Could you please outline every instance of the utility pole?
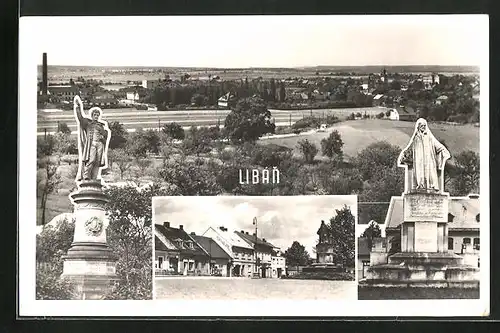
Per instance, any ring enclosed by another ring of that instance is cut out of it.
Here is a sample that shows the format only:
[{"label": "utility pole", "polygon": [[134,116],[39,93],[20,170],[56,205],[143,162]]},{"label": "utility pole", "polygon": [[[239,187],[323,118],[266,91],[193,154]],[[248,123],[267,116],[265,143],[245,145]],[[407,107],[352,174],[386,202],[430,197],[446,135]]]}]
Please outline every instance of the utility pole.
[{"label": "utility pole", "polygon": [[257,217],[255,217],[254,216],[253,223],[255,226],[255,240],[253,248],[254,248],[255,262],[255,269],[254,276],[260,277],[259,276],[259,275],[257,263],[258,259],[256,247],[258,236],[257,238],[258,226],[257,221]]}]

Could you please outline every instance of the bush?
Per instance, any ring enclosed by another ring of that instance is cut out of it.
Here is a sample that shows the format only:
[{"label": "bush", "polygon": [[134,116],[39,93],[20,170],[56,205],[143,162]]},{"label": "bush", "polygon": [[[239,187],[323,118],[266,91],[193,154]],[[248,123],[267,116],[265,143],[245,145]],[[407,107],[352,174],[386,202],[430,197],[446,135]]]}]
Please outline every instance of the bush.
[{"label": "bush", "polygon": [[291,152],[289,148],[283,147],[278,145],[270,144],[268,145],[262,145],[264,146],[257,145],[253,151],[253,156],[252,163],[264,167],[277,167],[286,159],[291,158]]},{"label": "bush", "polygon": [[312,143],[308,140],[307,139],[303,139],[298,142],[298,147],[304,156],[306,163],[313,163],[314,159],[318,152],[318,148]]},{"label": "bush", "polygon": [[48,268],[38,268],[36,274],[36,300],[70,300],[75,298],[74,286],[71,281],[65,279],[61,279],[59,274],[53,271],[51,268],[47,267]]},{"label": "bush", "polygon": [[294,129],[301,129],[316,128],[320,126],[322,121],[318,118],[312,117],[309,116],[299,120],[292,125],[293,130]]},{"label": "bush", "polygon": [[163,127],[162,131],[173,139],[183,140],[185,137],[185,132],[181,125],[177,123],[173,122],[174,123],[165,124]]},{"label": "bush", "polygon": [[347,120],[355,120],[355,115],[356,114],[352,113],[347,117]]}]

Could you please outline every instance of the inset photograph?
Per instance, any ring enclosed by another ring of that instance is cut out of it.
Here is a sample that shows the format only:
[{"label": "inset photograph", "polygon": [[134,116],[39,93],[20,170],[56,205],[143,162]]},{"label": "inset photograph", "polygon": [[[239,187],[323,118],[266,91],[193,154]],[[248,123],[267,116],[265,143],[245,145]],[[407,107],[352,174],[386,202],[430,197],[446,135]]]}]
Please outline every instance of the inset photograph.
[{"label": "inset photograph", "polygon": [[[396,166],[404,170],[404,190],[400,196],[392,196],[385,218],[381,223],[371,219],[368,223],[357,225],[358,258],[357,263],[359,286],[359,299],[479,299],[480,269],[480,201],[478,193],[461,196],[451,196],[447,189],[457,192],[457,188],[478,188],[479,175],[471,168],[465,172],[460,164],[464,154],[455,155],[452,162],[448,162],[453,156],[446,146],[435,138],[426,121],[422,118],[417,120],[414,132],[405,148],[400,151]],[[366,204],[376,205],[385,203],[359,202],[361,208]],[[368,209],[364,212],[376,212],[374,208]],[[475,156],[466,152],[465,156]]]},{"label": "inset photograph", "polygon": [[310,300],[319,299],[356,299],[355,264],[355,229],[357,206],[356,196],[300,196],[286,197],[204,196],[186,197],[153,197],[154,249],[154,299],[212,300],[217,299],[237,300],[294,299]]}]

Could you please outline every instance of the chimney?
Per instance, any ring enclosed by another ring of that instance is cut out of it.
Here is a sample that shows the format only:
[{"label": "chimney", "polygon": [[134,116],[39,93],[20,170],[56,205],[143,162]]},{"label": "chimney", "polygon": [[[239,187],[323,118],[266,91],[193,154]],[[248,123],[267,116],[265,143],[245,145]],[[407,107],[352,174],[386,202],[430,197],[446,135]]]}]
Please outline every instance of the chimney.
[{"label": "chimney", "polygon": [[253,236],[256,237],[256,233],[253,233]]},{"label": "chimney", "polygon": [[261,239],[264,241],[262,242],[266,242],[266,239],[265,238]]},{"label": "chimney", "polygon": [[246,233],[242,230],[241,229],[240,233],[244,234]]},{"label": "chimney", "polygon": [[193,236],[197,235],[194,233],[196,232],[194,232],[189,233]]},{"label": "chimney", "polygon": [[47,53],[43,53],[42,72],[42,95],[47,95],[48,78],[47,71],[48,73],[47,66]]},{"label": "chimney", "polygon": [[185,230],[183,228],[183,225],[179,225],[179,229],[181,230]]},{"label": "chimney", "polygon": [[170,222],[163,222],[163,226],[167,228],[171,227],[170,226]]}]

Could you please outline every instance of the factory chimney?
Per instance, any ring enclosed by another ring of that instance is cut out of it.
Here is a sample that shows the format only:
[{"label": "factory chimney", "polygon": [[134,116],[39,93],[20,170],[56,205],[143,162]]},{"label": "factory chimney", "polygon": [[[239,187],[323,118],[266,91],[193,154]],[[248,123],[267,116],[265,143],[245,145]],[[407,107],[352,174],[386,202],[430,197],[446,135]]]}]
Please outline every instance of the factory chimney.
[{"label": "factory chimney", "polygon": [[47,95],[48,78],[47,77],[47,53],[43,53],[42,73],[42,95]]}]

